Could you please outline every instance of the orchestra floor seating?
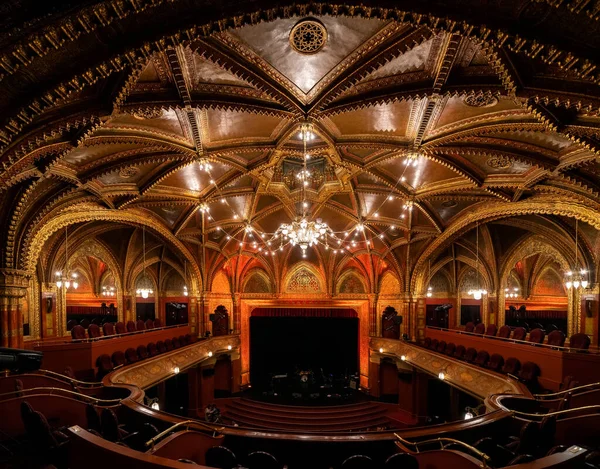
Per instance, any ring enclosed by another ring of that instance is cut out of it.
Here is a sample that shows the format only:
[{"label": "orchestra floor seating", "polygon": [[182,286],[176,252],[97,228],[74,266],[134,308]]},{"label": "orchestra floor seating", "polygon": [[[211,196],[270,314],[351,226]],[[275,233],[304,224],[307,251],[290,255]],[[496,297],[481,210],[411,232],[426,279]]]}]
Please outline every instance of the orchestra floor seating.
[{"label": "orchestra floor seating", "polygon": [[387,409],[375,402],[370,402],[328,407],[311,407],[307,406],[299,407],[272,404],[245,399],[232,398],[219,400],[216,402],[222,409],[222,413],[225,418],[248,427],[261,428],[271,428],[285,430],[298,430],[310,432],[330,432],[382,428],[391,428],[392,422],[386,417]]}]

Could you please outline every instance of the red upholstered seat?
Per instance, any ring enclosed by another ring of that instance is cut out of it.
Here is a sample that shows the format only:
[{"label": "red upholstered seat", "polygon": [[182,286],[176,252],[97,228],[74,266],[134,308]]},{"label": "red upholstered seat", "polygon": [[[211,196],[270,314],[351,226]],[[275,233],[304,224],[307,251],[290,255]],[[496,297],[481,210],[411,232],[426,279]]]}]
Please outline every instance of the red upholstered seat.
[{"label": "red upholstered seat", "polygon": [[156,344],[154,342],[150,342],[147,347],[149,357],[153,357],[159,354]]},{"label": "red upholstered seat", "polygon": [[520,379],[528,385],[532,385],[537,379],[540,374],[540,368],[534,363],[529,361],[524,363],[519,374]]},{"label": "red upholstered seat", "polygon": [[182,344],[181,343],[177,337],[176,337],[172,339],[173,348],[175,348],[176,349],[181,347]]},{"label": "red upholstered seat", "polygon": [[103,354],[98,357],[96,361],[96,365],[98,368],[97,378],[100,380],[108,373],[113,370],[113,365],[110,358],[109,354]]},{"label": "red upholstered seat", "polygon": [[497,326],[494,324],[489,324],[485,332],[485,335],[488,336],[496,336],[497,330]]},{"label": "red upholstered seat", "polygon": [[126,364],[126,360],[125,355],[122,351],[115,351],[112,355],[111,359],[114,366],[119,366],[124,365]]},{"label": "red upholstered seat", "polygon": [[504,364],[504,360],[502,356],[500,354],[494,353],[496,354],[492,354],[486,366],[489,369],[493,371],[499,372],[502,368]]},{"label": "red upholstered seat", "polygon": [[454,353],[454,358],[460,359],[464,359],[464,356],[466,352],[465,347],[462,345],[458,345]]},{"label": "red upholstered seat", "polygon": [[548,335],[548,339],[547,341],[548,345],[556,346],[561,347],[563,346],[566,339],[566,338],[565,334],[558,330],[554,330]]},{"label": "red upholstered seat", "polygon": [[154,327],[157,328],[162,327],[162,325],[161,320],[157,318],[157,319],[154,320]]},{"label": "red upholstered seat", "polygon": [[503,338],[510,338],[511,332],[512,332],[510,327],[506,325],[502,326],[501,326],[498,332],[497,336]]},{"label": "red upholstered seat", "polygon": [[101,325],[101,319],[97,317],[96,317],[91,320],[91,324],[93,324],[99,326]]},{"label": "red upholstered seat", "polygon": [[102,327],[104,335],[107,336],[113,335],[115,334],[115,330],[114,325],[110,322],[105,322]]},{"label": "red upholstered seat", "polygon": [[446,342],[442,340],[442,341],[439,342],[437,347],[436,350],[441,353],[444,353],[446,348]]},{"label": "red upholstered seat", "polygon": [[513,357],[509,357],[505,362],[503,367],[502,368],[502,372],[506,374],[511,374],[516,376],[519,372],[521,367],[521,363],[518,359]]},{"label": "red upholstered seat", "polygon": [[112,409],[108,408],[103,408],[101,415],[101,432],[103,437],[107,440],[113,442],[121,441],[120,440],[129,434],[121,428],[120,428],[118,419],[115,413]]},{"label": "red upholstered seat", "polygon": [[578,333],[571,336],[570,341],[570,347],[576,349],[587,350],[590,344],[590,340],[589,336],[583,333]]},{"label": "red upholstered seat", "polygon": [[423,345],[428,348],[429,348],[429,347],[431,343],[431,338],[429,337],[425,337],[424,342],[423,340]]},{"label": "red upholstered seat", "polygon": [[136,330],[138,331],[142,331],[146,330],[146,326],[144,321],[140,319],[136,323]]},{"label": "red upholstered seat", "polygon": [[69,320],[67,323],[67,330],[70,331],[72,330],[75,325],[77,325],[77,321],[73,320]]},{"label": "red upholstered seat", "polygon": [[437,348],[439,341],[437,339],[433,339],[430,344],[429,348],[433,350],[437,350]]},{"label": "red upholstered seat", "polygon": [[469,347],[466,351],[464,358],[467,362],[472,363],[473,363],[477,356],[477,352],[475,348]]},{"label": "red upholstered seat", "polygon": [[126,325],[127,332],[135,332],[136,330],[136,324],[132,321],[128,321]]},{"label": "red upholstered seat", "polygon": [[164,353],[167,351],[166,347],[163,341],[158,341],[156,345],[157,349],[157,350],[159,354]]},{"label": "red upholstered seat", "polygon": [[456,345],[455,344],[451,342],[446,345],[446,348],[444,352],[445,355],[452,356],[454,355],[456,349]]},{"label": "red upholstered seat", "polygon": [[468,332],[473,332],[475,326],[473,322],[467,322],[465,326],[465,331]]},{"label": "red upholstered seat", "polygon": [[98,325],[94,324],[90,324],[88,328],[88,334],[89,338],[96,338],[101,337],[101,333],[100,328]]},{"label": "red upholstered seat", "polygon": [[179,338],[178,338],[181,344],[181,346],[185,346],[187,344],[186,339],[187,338],[183,335],[180,335]]},{"label": "red upholstered seat", "polygon": [[72,339],[75,340],[79,340],[86,339],[86,335],[85,330],[81,325],[75,325],[71,330]]},{"label": "red upholstered seat", "polygon": [[480,323],[476,325],[474,329],[474,333],[478,334],[483,335],[485,331],[485,324],[481,323]]},{"label": "red upholstered seat", "polygon": [[513,334],[513,339],[516,340],[525,340],[527,333],[524,327],[518,327],[514,329]]},{"label": "red upholstered seat", "polygon": [[487,365],[489,358],[489,353],[483,350],[478,352],[476,357],[473,363],[479,366],[484,367]]},{"label": "red upholstered seat", "polygon": [[127,332],[126,328],[123,322],[118,322],[115,324],[115,328],[116,334],[122,334]]},{"label": "red upholstered seat", "polygon": [[87,329],[89,327],[90,323],[91,322],[87,319],[83,319],[80,321],[80,325],[85,329]]},{"label": "red upholstered seat", "polygon": [[166,351],[170,351],[174,349],[171,339],[167,339],[164,341],[164,345],[166,349]]},{"label": "red upholstered seat", "polygon": [[146,319],[145,325],[146,329],[152,329],[156,326],[154,326],[154,321],[152,319],[148,319],[147,321]]},{"label": "red upholstered seat", "polygon": [[135,349],[131,348],[128,348],[125,352],[125,356],[128,363],[134,363],[138,361],[138,357]]},{"label": "red upholstered seat", "polygon": [[147,346],[141,345],[137,347],[137,354],[140,360],[143,360],[149,357],[148,351],[146,347]]},{"label": "red upholstered seat", "polygon": [[545,337],[545,333],[542,329],[538,328],[536,328],[530,332],[529,338],[529,342],[536,343],[534,344],[539,344],[543,343]]},{"label": "red upholstered seat", "polygon": [[190,334],[186,334],[185,337],[185,342],[186,344],[190,344],[194,342],[194,339],[192,335]]}]

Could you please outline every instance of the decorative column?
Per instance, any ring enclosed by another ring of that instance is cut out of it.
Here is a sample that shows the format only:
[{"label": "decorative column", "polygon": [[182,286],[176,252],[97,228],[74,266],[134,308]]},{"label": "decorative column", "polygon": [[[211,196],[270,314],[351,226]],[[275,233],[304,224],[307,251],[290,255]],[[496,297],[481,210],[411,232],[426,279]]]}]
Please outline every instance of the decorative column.
[{"label": "decorative column", "polygon": [[241,330],[241,297],[242,297],[241,293],[235,293],[233,296],[233,306],[232,311],[233,323],[232,327],[235,334],[239,334]]},{"label": "decorative column", "polygon": [[0,344],[2,347],[19,348],[23,348],[23,319],[21,309],[21,300],[25,297],[29,283],[28,275],[25,271],[14,269],[0,269]]},{"label": "decorative column", "polygon": [[377,336],[377,325],[378,317],[377,310],[378,294],[368,294],[369,308],[369,336]]}]

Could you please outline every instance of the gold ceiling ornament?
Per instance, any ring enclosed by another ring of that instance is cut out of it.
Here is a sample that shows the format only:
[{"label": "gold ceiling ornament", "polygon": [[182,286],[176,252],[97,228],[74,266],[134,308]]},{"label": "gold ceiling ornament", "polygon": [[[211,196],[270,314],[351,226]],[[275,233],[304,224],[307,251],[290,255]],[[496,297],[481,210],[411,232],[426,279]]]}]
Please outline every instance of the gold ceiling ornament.
[{"label": "gold ceiling ornament", "polygon": [[486,162],[487,166],[493,169],[507,169],[512,167],[513,163],[511,159],[507,156],[503,155],[495,155],[488,158]]},{"label": "gold ceiling ornament", "polygon": [[124,179],[128,179],[138,174],[139,172],[139,168],[134,166],[127,166],[129,167],[122,168],[119,172],[119,177],[123,178]]},{"label": "gold ceiling ornament", "polygon": [[322,50],[326,44],[327,40],[327,31],[324,25],[320,22],[314,19],[305,19],[296,24],[291,30],[289,38],[290,44],[294,50],[302,54],[314,54]]},{"label": "gold ceiling ornament", "polygon": [[484,94],[476,94],[478,95],[473,94],[466,96],[463,100],[466,105],[472,107],[490,107],[494,106],[498,103],[498,99],[490,93],[486,93]]}]

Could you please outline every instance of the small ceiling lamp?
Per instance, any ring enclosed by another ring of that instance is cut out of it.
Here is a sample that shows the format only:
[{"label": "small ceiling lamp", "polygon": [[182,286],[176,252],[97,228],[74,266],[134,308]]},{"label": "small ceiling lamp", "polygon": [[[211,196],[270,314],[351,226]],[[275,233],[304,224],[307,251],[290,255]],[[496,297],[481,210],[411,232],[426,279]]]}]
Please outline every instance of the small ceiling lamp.
[{"label": "small ceiling lamp", "polygon": [[477,223],[476,230],[476,264],[477,286],[477,290],[470,290],[467,294],[472,295],[475,300],[481,300],[483,295],[487,295],[487,291],[481,288],[480,285],[479,259],[479,244],[478,227]]},{"label": "small ceiling lamp", "polygon": [[204,202],[199,205],[198,210],[202,213],[208,213],[210,210],[209,206]]},{"label": "small ceiling lamp", "polygon": [[199,156],[197,159],[197,162],[201,171],[209,172],[212,168],[212,166],[209,161],[206,157]]},{"label": "small ceiling lamp", "polygon": [[405,210],[412,211],[414,206],[414,201],[412,200],[406,200],[403,205],[403,209]]},{"label": "small ceiling lamp", "polygon": [[587,277],[588,271],[582,267],[578,263],[578,218],[575,221],[575,226],[576,230],[575,235],[575,264],[573,269],[566,272],[565,277],[565,285],[568,290],[570,290],[573,288],[576,290],[580,288],[586,289],[589,285],[588,276]]},{"label": "small ceiling lamp", "polygon": [[431,261],[429,258],[428,271],[428,279],[430,284],[427,289],[426,296],[426,297],[431,298],[433,294],[433,289],[430,282],[431,282]]},{"label": "small ceiling lamp", "polygon": [[68,227],[65,226],[65,271],[59,271],[55,272],[56,280],[55,284],[58,289],[64,288],[67,291],[71,286],[75,289],[78,289],[77,274],[70,271],[69,265],[68,242]]},{"label": "small ceiling lamp", "polygon": [[145,243],[145,226],[143,226],[143,270],[142,277],[140,280],[140,288],[136,289],[136,294],[142,298],[146,299],[154,293],[152,288],[152,284],[150,279],[147,274],[145,269],[146,265],[145,256],[146,252]]},{"label": "small ceiling lamp", "polygon": [[406,159],[403,163],[407,166],[417,166],[418,163],[419,153],[415,151],[410,151],[412,152],[407,153]]}]

